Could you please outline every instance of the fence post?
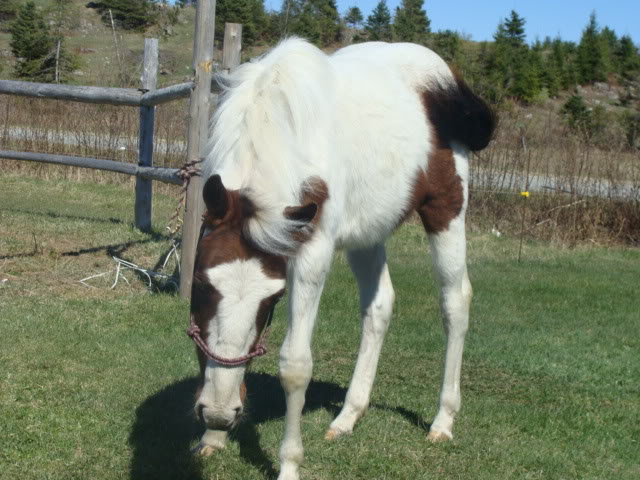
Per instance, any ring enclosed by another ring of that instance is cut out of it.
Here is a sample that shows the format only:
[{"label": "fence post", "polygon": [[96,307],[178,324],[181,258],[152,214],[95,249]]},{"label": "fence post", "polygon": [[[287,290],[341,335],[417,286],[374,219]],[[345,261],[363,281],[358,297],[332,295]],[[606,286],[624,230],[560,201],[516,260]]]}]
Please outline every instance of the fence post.
[{"label": "fence post", "polygon": [[[155,110],[155,106],[140,106],[139,142],[139,160],[138,165],[149,167],[153,166],[153,141]],[[135,192],[135,226],[141,230],[147,232],[151,230],[152,218],[152,180],[137,177]],[[144,45],[144,61],[142,77],[142,90],[156,90],[157,83],[158,61],[158,39],[146,38]]]},{"label": "fence post", "polygon": [[[215,0],[198,0],[197,7],[194,41],[193,66],[195,76],[194,81],[195,86],[190,96],[187,157],[187,161],[200,161],[204,153],[206,141],[208,136],[208,125],[210,110],[210,98],[213,63],[215,14]],[[180,297],[189,299],[191,295],[191,289],[198,233],[200,225],[200,216],[202,200],[201,195],[203,182],[201,176],[195,176],[191,178],[187,191],[182,240],[182,249],[180,279]]]},{"label": "fence post", "polygon": [[222,68],[227,74],[240,65],[241,61],[242,24],[232,23],[225,23],[224,40],[223,47]]}]

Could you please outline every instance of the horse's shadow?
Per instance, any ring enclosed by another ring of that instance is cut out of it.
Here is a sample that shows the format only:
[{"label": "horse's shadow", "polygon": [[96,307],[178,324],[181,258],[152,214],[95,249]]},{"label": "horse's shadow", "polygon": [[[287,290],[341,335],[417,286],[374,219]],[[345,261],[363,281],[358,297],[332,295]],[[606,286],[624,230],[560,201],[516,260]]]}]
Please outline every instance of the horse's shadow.
[{"label": "horse's shadow", "polygon": [[[131,480],[149,479],[160,480],[186,479],[203,480],[198,460],[190,451],[193,441],[203,433],[203,428],[195,419],[192,411],[198,379],[192,378],[177,382],[150,396],[136,409],[136,420],[129,438],[133,453],[130,469]],[[267,479],[276,479],[277,473],[274,464],[260,446],[260,435],[255,426],[282,417],[285,413],[285,398],[278,378],[269,374],[249,372],[245,379],[250,397],[248,418],[231,436],[231,441],[237,441],[240,448],[240,456],[263,473]],[[305,411],[325,409],[337,416],[346,394],[346,389],[334,383],[312,380],[307,391]],[[382,405],[372,405],[372,407],[392,411],[401,415],[417,426],[428,431],[429,425],[415,413],[400,407],[390,407]],[[251,401],[251,395],[256,399]]]}]

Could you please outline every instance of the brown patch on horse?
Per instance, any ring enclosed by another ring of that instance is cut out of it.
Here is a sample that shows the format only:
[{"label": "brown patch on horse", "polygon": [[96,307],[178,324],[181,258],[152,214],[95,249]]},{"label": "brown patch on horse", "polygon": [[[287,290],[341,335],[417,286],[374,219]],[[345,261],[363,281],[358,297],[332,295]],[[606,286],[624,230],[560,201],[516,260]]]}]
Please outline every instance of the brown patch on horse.
[{"label": "brown patch on horse", "polygon": [[434,149],[430,156],[426,173],[422,169],[418,174],[414,186],[414,205],[421,219],[425,229],[429,233],[437,233],[447,229],[450,222],[458,216],[462,210],[464,202],[464,193],[462,181],[455,168],[452,149]]},{"label": "brown patch on horse", "polygon": [[464,203],[464,191],[461,177],[457,174],[452,147],[453,142],[460,143],[472,151],[481,150],[487,146],[495,129],[496,117],[493,111],[481,98],[474,94],[461,78],[455,74],[453,79],[430,84],[418,93],[424,107],[427,120],[432,132],[432,150],[429,156],[426,171],[420,169],[415,180],[411,207],[417,211],[427,232],[436,233],[447,229],[451,221],[461,213]]},{"label": "brown patch on horse", "polygon": [[294,239],[300,244],[306,242],[312,237],[314,228],[318,225],[322,217],[324,204],[329,197],[329,191],[326,182],[320,177],[314,176],[307,179],[304,183],[301,190],[301,206],[284,208],[284,216],[292,220],[299,221],[305,225],[298,231],[293,233]]}]

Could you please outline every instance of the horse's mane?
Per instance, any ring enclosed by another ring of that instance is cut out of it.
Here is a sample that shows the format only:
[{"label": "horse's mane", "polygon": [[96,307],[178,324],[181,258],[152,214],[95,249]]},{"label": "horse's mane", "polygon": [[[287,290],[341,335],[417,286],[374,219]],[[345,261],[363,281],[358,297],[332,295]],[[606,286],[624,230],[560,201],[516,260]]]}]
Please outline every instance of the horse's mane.
[{"label": "horse's mane", "polygon": [[212,119],[212,132],[203,171],[206,179],[213,174],[220,174],[228,188],[242,189],[258,208],[255,215],[245,229],[255,243],[264,250],[279,254],[295,251],[295,235],[290,234],[301,227],[283,217],[284,207],[299,203],[304,180],[321,173],[326,163],[321,156],[327,154],[326,142],[330,135],[334,91],[332,70],[327,58],[319,49],[300,39],[290,38],[282,42],[273,50],[264,56],[241,66],[224,79],[223,92],[217,110]]}]

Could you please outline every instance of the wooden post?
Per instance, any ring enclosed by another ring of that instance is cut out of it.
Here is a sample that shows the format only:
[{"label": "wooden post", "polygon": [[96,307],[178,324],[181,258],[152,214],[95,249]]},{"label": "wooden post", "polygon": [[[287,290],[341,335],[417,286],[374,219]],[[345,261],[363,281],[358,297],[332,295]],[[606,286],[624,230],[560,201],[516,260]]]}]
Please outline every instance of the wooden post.
[{"label": "wooden post", "polygon": [[222,69],[228,73],[240,65],[241,61],[242,24],[230,23],[225,23],[222,64]]},{"label": "wooden post", "polygon": [[[202,160],[208,135],[208,126],[210,111],[210,98],[213,64],[214,33],[215,21],[215,0],[198,0],[197,5],[196,21],[194,38],[193,67],[195,76],[193,89],[190,99],[188,131],[188,147],[187,156],[188,161],[198,161]],[[180,297],[190,299],[197,240],[201,219],[199,214],[203,211],[201,194],[203,183],[202,178],[197,175],[191,178],[187,191],[182,240],[182,248],[180,278]]]},{"label": "wooden post", "polygon": [[[148,167],[153,166],[153,141],[155,110],[155,106],[140,106],[139,144],[139,166]],[[135,226],[141,230],[147,232],[151,231],[152,219],[152,180],[137,177],[136,181],[135,196]],[[158,61],[158,39],[145,38],[144,59],[142,78],[142,91],[154,90],[157,85]]]}]

